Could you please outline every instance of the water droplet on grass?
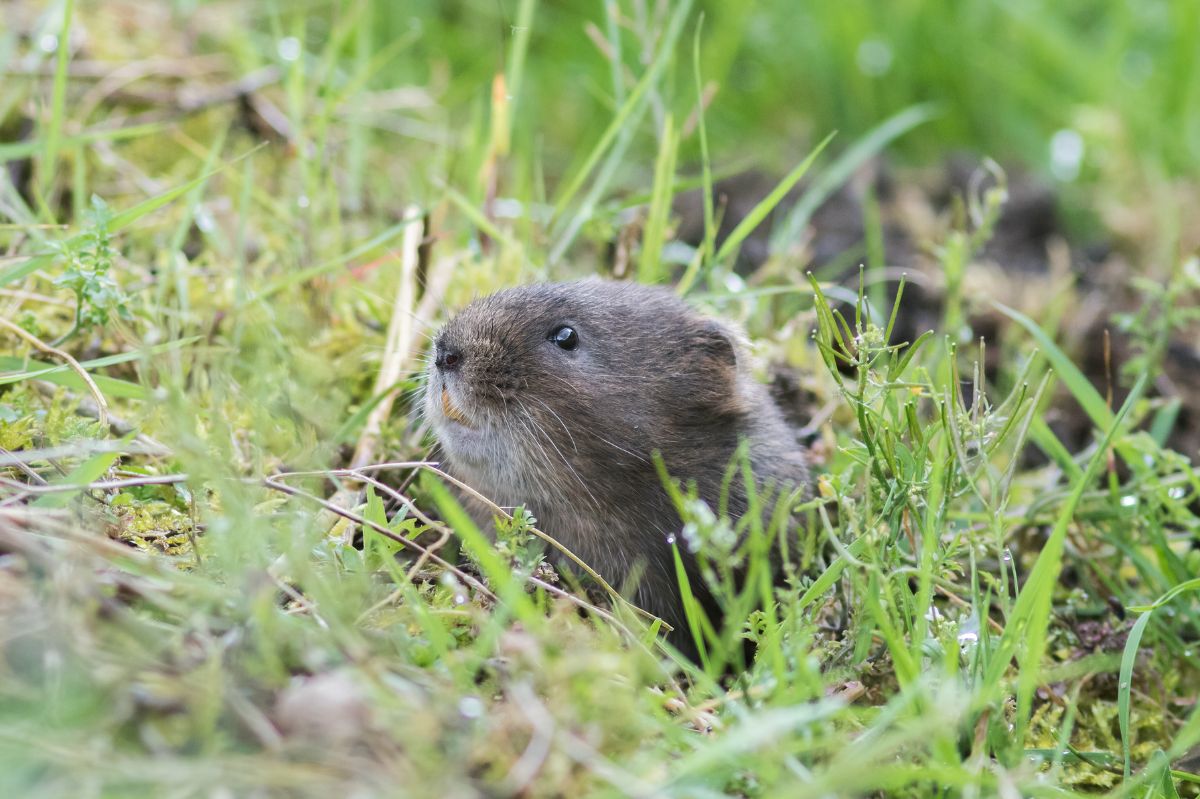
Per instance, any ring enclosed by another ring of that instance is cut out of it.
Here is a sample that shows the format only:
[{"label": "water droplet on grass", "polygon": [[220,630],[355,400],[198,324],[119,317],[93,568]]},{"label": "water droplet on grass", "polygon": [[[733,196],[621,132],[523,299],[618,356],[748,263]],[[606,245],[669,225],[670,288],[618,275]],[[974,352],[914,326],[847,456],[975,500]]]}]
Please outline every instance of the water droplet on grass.
[{"label": "water droplet on grass", "polygon": [[859,69],[863,74],[873,77],[879,77],[889,72],[894,60],[893,50],[887,42],[875,38],[869,38],[861,42],[856,52],[856,62]]},{"label": "water droplet on grass", "polygon": [[1074,181],[1078,176],[1083,162],[1085,151],[1085,144],[1081,135],[1076,131],[1069,129],[1062,129],[1053,134],[1050,143],[1050,165],[1051,171],[1058,180],[1065,182]]},{"label": "water droplet on grass", "polygon": [[484,706],[481,700],[473,696],[466,696],[461,699],[458,706],[459,711],[462,716],[473,719],[481,716],[484,710]]},{"label": "water droplet on grass", "polygon": [[288,62],[293,62],[299,59],[301,52],[301,42],[295,37],[288,37],[281,39],[277,44],[277,52],[281,60]]}]

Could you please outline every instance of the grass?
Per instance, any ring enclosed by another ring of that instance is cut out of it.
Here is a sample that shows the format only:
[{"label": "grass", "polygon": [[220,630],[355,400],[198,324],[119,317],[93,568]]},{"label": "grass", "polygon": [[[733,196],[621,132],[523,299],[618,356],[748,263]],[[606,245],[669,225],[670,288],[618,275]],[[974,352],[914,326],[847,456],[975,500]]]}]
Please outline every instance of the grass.
[{"label": "grass", "polygon": [[[0,40],[0,516],[0,796],[636,795],[641,796],[1197,796],[1200,680],[1200,481],[1182,436],[1195,403],[1176,361],[1192,345],[1200,283],[1194,252],[1200,132],[1199,16],[1188,0],[1059,8],[1031,2],[661,3],[443,3],[17,2]],[[743,548],[729,546],[738,521],[674,494],[723,600],[748,622],[722,631],[693,614],[704,663],[682,663],[657,642],[660,628],[602,589],[583,594],[543,564],[536,521],[517,511],[492,544],[458,507],[412,414],[426,335],[471,295],[518,282],[610,271],[646,281],[673,279],[700,307],[743,323],[759,356],[796,377],[811,402],[817,496],[792,511],[801,528],[785,587],[722,581],[738,558],[762,576],[770,526],[750,527]],[[1096,236],[1111,242],[1119,292],[1097,271],[1055,283],[1008,271],[1005,284],[1038,286],[1025,305],[980,288],[987,246],[1026,169],[1054,187],[1073,256]],[[863,203],[866,264],[856,283],[806,261],[805,233],[820,206],[881,153],[914,198],[924,260],[901,292],[890,275],[882,196]],[[942,207],[922,185],[962,148],[994,157],[1010,169]],[[751,164],[781,177],[724,240],[714,179]],[[768,265],[748,279],[733,268],[758,219],[774,219]],[[694,247],[677,240],[674,196],[699,188],[703,234]],[[1112,345],[1084,326],[1095,283],[1111,312]],[[900,339],[931,285],[935,331]],[[744,635],[755,643],[755,661],[730,677]],[[986,313],[1004,321],[985,343],[977,335]]]}]

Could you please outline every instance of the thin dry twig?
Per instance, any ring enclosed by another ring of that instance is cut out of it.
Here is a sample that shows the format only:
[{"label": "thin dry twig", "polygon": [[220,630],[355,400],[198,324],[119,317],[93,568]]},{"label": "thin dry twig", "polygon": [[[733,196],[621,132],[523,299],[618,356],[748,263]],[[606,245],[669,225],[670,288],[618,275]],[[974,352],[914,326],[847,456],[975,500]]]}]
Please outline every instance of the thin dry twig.
[{"label": "thin dry twig", "polygon": [[388,328],[384,353],[373,394],[385,396],[368,414],[350,466],[356,468],[374,460],[383,424],[390,414],[397,394],[397,384],[409,359],[413,343],[413,314],[416,290],[416,277],[420,245],[424,235],[424,222],[419,206],[408,206],[403,215],[410,220],[405,226],[400,256],[400,278]]},{"label": "thin dry twig", "polygon": [[[374,390],[375,396],[384,395],[368,415],[351,460],[351,466],[356,467],[373,461],[380,443],[383,424],[390,415],[398,392],[398,384],[414,349],[413,308],[415,303],[417,270],[420,256],[419,249],[424,236],[424,219],[419,207],[409,205],[403,215],[409,220],[404,229],[400,257],[400,277],[387,332],[385,347]],[[349,507],[356,503],[359,488],[348,480],[331,500],[340,507]]]},{"label": "thin dry twig", "polygon": [[63,458],[117,451],[123,455],[139,455],[149,457],[167,457],[172,453],[167,449],[138,442],[98,441],[82,441],[71,444],[39,449],[23,450],[0,455],[0,468],[20,464],[26,464]]},{"label": "thin dry twig", "polygon": [[96,401],[98,419],[103,428],[108,428],[108,409],[106,400],[91,377],[75,358],[63,351],[44,342],[19,326],[0,316],[0,326],[22,339],[40,351],[58,358],[65,362],[71,369],[79,375]]},{"label": "thin dry twig", "polygon": [[[13,465],[34,483],[40,485],[45,485],[47,481],[39,474],[26,464],[18,460],[14,460]],[[13,453],[6,448],[0,446],[0,456],[7,458],[13,457]]]},{"label": "thin dry twig", "polygon": [[170,475],[145,476],[116,480],[102,480],[84,483],[31,485],[0,477],[0,485],[31,495],[38,495],[82,491],[123,489],[138,486],[175,484],[186,482],[190,477],[185,474],[172,474]]}]

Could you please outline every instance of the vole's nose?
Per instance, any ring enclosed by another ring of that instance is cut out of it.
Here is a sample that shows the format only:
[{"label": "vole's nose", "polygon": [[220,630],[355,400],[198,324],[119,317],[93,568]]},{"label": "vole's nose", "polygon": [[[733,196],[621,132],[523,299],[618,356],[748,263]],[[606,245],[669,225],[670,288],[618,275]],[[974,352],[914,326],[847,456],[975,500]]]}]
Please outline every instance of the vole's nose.
[{"label": "vole's nose", "polygon": [[435,358],[434,363],[437,368],[442,371],[452,371],[459,368],[463,360],[463,354],[460,348],[439,343],[435,347]]}]

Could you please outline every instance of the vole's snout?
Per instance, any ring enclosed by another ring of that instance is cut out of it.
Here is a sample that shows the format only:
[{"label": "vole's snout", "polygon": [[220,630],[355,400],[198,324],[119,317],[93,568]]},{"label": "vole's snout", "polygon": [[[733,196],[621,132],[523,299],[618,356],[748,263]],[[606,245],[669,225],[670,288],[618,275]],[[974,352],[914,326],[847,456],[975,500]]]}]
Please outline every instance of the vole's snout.
[{"label": "vole's snout", "polygon": [[440,342],[435,347],[435,356],[434,363],[437,368],[442,371],[452,371],[458,369],[461,365],[464,359],[462,349]]}]

